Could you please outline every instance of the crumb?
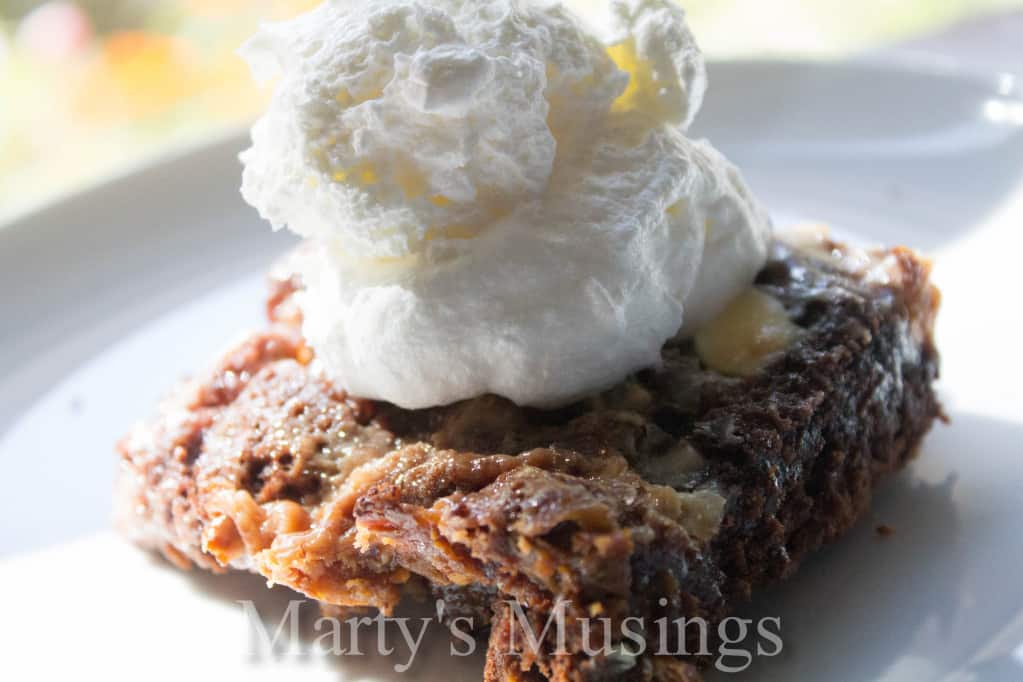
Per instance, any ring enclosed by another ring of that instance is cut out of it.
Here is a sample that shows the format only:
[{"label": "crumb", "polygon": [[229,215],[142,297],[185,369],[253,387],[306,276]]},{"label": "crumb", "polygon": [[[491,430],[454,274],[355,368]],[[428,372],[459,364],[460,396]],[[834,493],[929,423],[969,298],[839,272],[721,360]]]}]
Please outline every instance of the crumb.
[{"label": "crumb", "polygon": [[878,524],[875,529],[876,533],[881,537],[890,537],[896,533],[895,528],[886,524]]}]

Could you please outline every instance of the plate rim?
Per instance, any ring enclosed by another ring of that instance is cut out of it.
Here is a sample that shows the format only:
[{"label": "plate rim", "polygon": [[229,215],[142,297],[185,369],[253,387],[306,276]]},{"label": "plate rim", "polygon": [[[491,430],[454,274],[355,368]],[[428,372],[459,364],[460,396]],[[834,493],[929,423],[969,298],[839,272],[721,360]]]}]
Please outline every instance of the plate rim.
[{"label": "plate rim", "polygon": [[[954,80],[990,89],[998,96],[1023,98],[1023,79],[1008,71],[994,71],[974,66],[957,59],[910,51],[896,52],[867,53],[846,59],[830,60],[813,60],[790,58],[728,58],[707,60],[709,71],[724,69],[741,71],[768,70],[774,73],[798,70],[833,71],[840,70]],[[244,123],[211,131],[179,146],[140,157],[57,195],[26,206],[0,220],[0,246],[10,239],[10,233],[30,229],[32,223],[44,220],[49,213],[61,211],[133,176],[180,164],[187,165],[221,147],[238,146],[249,138],[249,128]]]}]

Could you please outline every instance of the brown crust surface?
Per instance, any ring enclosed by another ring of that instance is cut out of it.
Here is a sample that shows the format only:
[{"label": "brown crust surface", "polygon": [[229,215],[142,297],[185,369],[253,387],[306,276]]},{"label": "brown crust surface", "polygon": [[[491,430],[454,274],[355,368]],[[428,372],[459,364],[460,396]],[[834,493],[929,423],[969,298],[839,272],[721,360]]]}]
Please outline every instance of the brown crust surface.
[{"label": "brown crust surface", "polygon": [[512,635],[516,622],[502,602],[514,598],[539,625],[559,600],[568,600],[568,623],[589,616],[654,619],[702,616],[715,624],[761,585],[789,576],[809,552],[843,534],[865,509],[876,481],[904,465],[940,411],[932,389],[939,361],[930,335],[939,297],[928,281],[929,266],[906,249],[856,254],[835,243],[809,257],[779,244],[756,286],[782,303],[801,331],[797,340],[752,377],[731,379],[705,368],[688,340],[672,340],[664,347],[662,367],[645,371],[600,396],[555,412],[524,409],[492,396],[415,412],[350,397],[323,376],[297,331],[301,319],[290,296],[301,283],[277,277],[268,306],[272,326],[237,345],[210,373],[178,388],[153,420],[138,427],[119,444],[121,522],[135,540],[181,565],[252,570],[331,605],[392,609],[409,587],[429,586],[450,608],[491,626],[486,679],[632,680],[696,680],[693,662],[668,657],[586,656],[580,629],[568,627],[566,651],[546,640],[537,652]]}]

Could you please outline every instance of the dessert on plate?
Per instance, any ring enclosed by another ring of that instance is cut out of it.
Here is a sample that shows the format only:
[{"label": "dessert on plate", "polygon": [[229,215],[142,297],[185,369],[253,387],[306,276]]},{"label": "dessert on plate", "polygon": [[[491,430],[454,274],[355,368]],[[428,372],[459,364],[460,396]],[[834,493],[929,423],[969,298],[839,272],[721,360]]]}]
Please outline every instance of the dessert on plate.
[{"label": "dessert on plate", "polygon": [[[497,1],[336,0],[290,22],[266,26],[242,50],[258,75],[280,77],[268,112],[253,128],[253,146],[244,153],[243,195],[276,227],[288,226],[305,240],[271,272],[265,329],[245,335],[204,373],[176,388],[154,416],[120,442],[119,520],[131,537],[182,567],[251,570],[333,607],[390,611],[406,596],[443,599],[449,617],[468,616],[488,642],[486,680],[696,680],[707,656],[659,655],[653,622],[691,618],[718,624],[760,587],[791,575],[810,552],[838,538],[867,509],[875,483],[906,464],[941,411],[932,388],[939,366],[931,332],[939,300],[925,261],[908,249],[863,249],[835,242],[823,233],[781,239],[735,168],[708,143],[685,136],[707,86],[703,61],[679,8],[666,0],[612,2],[607,34],[598,36],[556,3]],[[536,646],[515,632],[525,621],[540,630],[558,608],[567,616],[563,642],[544,634]],[[597,616],[616,624],[607,633],[581,625]],[[641,623],[631,638],[618,624]]]}]

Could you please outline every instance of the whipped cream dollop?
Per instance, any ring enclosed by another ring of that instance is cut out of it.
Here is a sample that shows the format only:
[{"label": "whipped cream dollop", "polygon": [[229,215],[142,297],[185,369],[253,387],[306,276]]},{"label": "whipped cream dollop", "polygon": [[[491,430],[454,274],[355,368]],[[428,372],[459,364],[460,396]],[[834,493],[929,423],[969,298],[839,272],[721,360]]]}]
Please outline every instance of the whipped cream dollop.
[{"label": "whipped cream dollop", "polygon": [[276,228],[286,226],[309,241],[295,262],[305,286],[299,297],[305,336],[328,372],[351,393],[418,409],[494,392],[523,405],[556,406],[607,387],[634,371],[658,364],[664,341],[709,319],[751,282],[766,257],[770,223],[733,166],[708,143],[685,137],[706,89],[705,65],[680,8],[668,0],[628,0],[611,3],[611,33],[602,40],[558,3],[506,0],[331,0],[294,20],[265,26],[241,50],[258,79],[279,78],[268,112],[252,127],[252,146],[244,154],[243,196]]}]

